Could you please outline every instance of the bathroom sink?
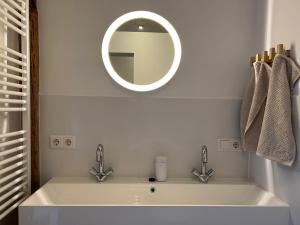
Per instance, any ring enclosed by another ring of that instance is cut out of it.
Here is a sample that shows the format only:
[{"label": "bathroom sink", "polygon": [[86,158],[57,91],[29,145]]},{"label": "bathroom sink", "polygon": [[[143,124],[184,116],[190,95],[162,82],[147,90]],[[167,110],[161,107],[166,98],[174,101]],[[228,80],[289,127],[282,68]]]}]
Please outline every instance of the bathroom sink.
[{"label": "bathroom sink", "polygon": [[208,184],[201,184],[197,181],[190,179],[171,179],[163,183],[150,183],[143,179],[123,178],[112,178],[103,183],[97,183],[93,178],[54,178],[21,204],[19,211],[20,225],[67,225],[72,224],[81,225],[101,225],[151,225],[155,224],[164,225],[187,225],[215,225],[220,224],[227,225],[288,225],[289,209],[288,205],[270,193],[263,190],[252,184],[245,182],[228,180],[224,181],[214,181]]}]

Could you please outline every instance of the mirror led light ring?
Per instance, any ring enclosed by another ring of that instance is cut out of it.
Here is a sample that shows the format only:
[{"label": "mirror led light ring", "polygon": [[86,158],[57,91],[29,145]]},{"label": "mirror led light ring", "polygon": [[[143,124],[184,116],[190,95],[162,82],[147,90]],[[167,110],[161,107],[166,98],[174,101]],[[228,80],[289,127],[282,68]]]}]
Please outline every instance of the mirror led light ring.
[{"label": "mirror led light ring", "polygon": [[[161,16],[155,13],[146,11],[135,11],[123,15],[114,21],[110,26],[106,32],[103,39],[102,46],[102,56],[105,68],[109,74],[113,79],[116,82],[120,85],[130,90],[135,91],[142,92],[151,91],[159,88],[163,86],[170,81],[175,74],[179,66],[181,58],[181,43],[178,35],[174,27],[165,19]],[[136,19],[140,19],[141,18],[152,20],[158,23],[166,29],[170,35],[173,43],[174,49],[174,59],[172,64],[168,72],[159,80],[153,83],[145,85],[139,85],[130,83],[125,80],[120,76],[117,73],[114,69],[110,61],[109,52],[109,44],[112,37],[115,31],[123,24],[128,21]]]}]

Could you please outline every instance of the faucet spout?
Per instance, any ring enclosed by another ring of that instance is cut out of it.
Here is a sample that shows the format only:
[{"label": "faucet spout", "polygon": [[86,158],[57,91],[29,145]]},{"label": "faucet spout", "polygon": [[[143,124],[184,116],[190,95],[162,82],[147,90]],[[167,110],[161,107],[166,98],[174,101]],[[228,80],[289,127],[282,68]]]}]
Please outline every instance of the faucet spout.
[{"label": "faucet spout", "polygon": [[201,171],[198,170],[194,168],[192,171],[192,174],[197,177],[200,182],[203,183],[207,183],[208,181],[214,174],[215,173],[213,169],[209,169],[207,172],[208,155],[207,146],[203,145],[205,146],[202,146],[201,156],[202,160],[201,165]]},{"label": "faucet spout", "polygon": [[96,155],[96,161],[98,165],[97,164],[97,169],[93,168],[89,171],[91,175],[95,176],[98,182],[103,182],[107,177],[113,173],[113,170],[110,166],[108,169],[104,170],[104,148],[102,144],[100,144],[97,146]]},{"label": "faucet spout", "polygon": [[204,145],[202,147],[202,163],[207,163],[208,162],[208,158],[207,147],[208,146]]},{"label": "faucet spout", "polygon": [[102,173],[104,169],[104,148],[102,144],[100,144],[97,146],[96,155],[96,161],[98,164],[98,168],[100,173]]}]

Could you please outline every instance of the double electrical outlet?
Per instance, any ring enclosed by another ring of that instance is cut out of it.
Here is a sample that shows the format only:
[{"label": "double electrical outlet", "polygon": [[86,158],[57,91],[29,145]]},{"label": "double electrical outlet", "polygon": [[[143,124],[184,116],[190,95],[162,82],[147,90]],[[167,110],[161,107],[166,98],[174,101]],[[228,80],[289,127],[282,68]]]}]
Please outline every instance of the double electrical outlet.
[{"label": "double electrical outlet", "polygon": [[53,149],[75,149],[75,136],[66,135],[50,135],[50,148]]}]

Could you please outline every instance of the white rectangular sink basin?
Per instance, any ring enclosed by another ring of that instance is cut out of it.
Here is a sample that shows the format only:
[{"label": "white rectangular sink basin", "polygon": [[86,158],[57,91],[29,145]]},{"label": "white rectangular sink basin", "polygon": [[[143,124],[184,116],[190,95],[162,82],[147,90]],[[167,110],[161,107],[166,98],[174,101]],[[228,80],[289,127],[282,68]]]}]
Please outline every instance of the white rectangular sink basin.
[{"label": "white rectangular sink basin", "polygon": [[208,184],[201,184],[194,180],[184,179],[169,180],[165,183],[150,183],[141,179],[119,178],[114,178],[103,183],[97,183],[93,178],[54,178],[21,204],[19,208],[19,217],[20,225],[120,225],[208,225],[288,225],[289,215],[289,206],[277,198],[272,194],[263,190],[252,184],[241,182],[215,182]]}]

